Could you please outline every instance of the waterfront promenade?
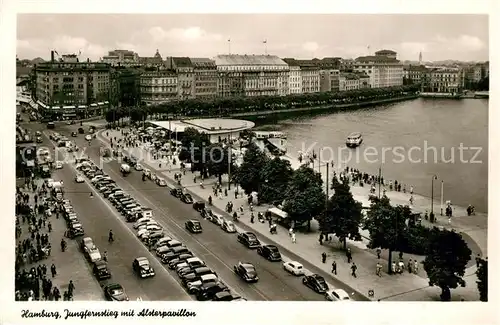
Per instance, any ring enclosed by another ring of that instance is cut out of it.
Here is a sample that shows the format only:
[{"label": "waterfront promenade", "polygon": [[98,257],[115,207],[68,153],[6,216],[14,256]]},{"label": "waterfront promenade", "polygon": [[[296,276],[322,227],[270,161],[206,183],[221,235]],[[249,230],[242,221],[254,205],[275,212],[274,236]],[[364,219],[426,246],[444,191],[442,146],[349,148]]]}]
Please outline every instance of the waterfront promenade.
[{"label": "waterfront promenade", "polygon": [[[341,244],[336,240],[320,245],[318,239],[317,224],[313,219],[311,232],[297,234],[297,243],[292,243],[286,229],[279,227],[277,235],[271,235],[267,223],[250,223],[250,214],[245,196],[240,195],[238,199],[234,199],[234,184],[226,197],[213,199],[213,205],[219,213],[229,216],[223,212],[228,201],[232,201],[235,208],[243,206],[245,212],[239,223],[243,230],[249,229],[255,232],[262,241],[277,244],[292,254],[311,262],[317,267],[327,272],[331,272],[331,264],[334,259],[337,263],[337,275],[331,275],[348,284],[356,290],[367,295],[369,290],[373,290],[375,294],[371,299],[376,300],[425,301],[435,301],[439,300],[440,289],[436,287],[429,287],[427,277],[421,265],[418,274],[388,275],[386,269],[388,253],[384,250],[382,254],[383,273],[381,277],[375,276],[375,268],[377,261],[376,253],[366,247],[367,240],[365,237],[362,242],[347,242],[352,251],[354,261],[358,267],[358,278],[350,276],[350,266],[346,261],[345,253],[341,249]],[[447,218],[438,216],[437,225],[454,229],[462,234],[473,252],[465,278],[467,284],[465,288],[459,288],[452,290],[452,300],[477,301],[479,297],[477,290],[474,258],[478,253],[487,254],[486,247],[486,215],[479,215],[468,217],[463,212],[463,208],[455,207],[454,216],[449,225]],[[150,168],[154,172],[163,175],[171,186],[175,186],[174,174],[180,172],[179,164],[174,165],[167,159],[161,160],[155,160],[140,146],[132,150],[140,150],[135,154],[143,158],[142,164]],[[201,188],[193,179],[194,174],[188,171],[182,178],[182,185],[197,199],[207,200],[209,196],[213,195],[212,186],[216,181],[215,177],[204,180],[205,188]],[[367,206],[369,187],[352,186],[351,190],[355,199],[362,202],[363,206]],[[98,139],[109,146],[109,137],[122,138],[120,131],[110,130],[99,133]],[[409,197],[405,197],[403,193],[391,192],[386,192],[393,204],[407,204]],[[422,212],[429,209],[430,204],[425,198],[414,195],[415,201],[414,210]],[[405,263],[410,258],[422,261],[425,257],[404,254]],[[266,211],[270,206],[263,205],[255,207],[254,213]],[[328,256],[326,263],[321,263],[321,255],[325,251]],[[223,178],[223,186],[227,187],[227,174]],[[297,162],[292,166],[297,167]],[[159,168],[161,162],[163,168]],[[367,236],[366,232],[362,235]]]}]

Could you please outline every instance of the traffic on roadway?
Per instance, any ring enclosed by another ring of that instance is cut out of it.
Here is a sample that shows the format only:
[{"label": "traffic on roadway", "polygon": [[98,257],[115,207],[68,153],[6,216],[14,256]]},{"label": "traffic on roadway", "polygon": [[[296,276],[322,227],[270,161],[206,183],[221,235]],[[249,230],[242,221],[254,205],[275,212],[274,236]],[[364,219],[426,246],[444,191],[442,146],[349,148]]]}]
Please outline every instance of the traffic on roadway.
[{"label": "traffic on roadway", "polygon": [[[48,144],[58,147],[56,132],[73,143],[70,154],[66,148],[53,153],[57,168],[54,178],[64,181],[65,197],[70,199],[85,228],[85,237],[90,237],[101,252],[105,251],[112,279],[103,283],[121,283],[131,299],[154,300],[179,300],[216,298],[213,293],[223,290],[231,293],[232,299],[261,300],[319,301],[330,300],[331,292],[325,293],[327,285],[321,276],[311,278],[303,275],[311,273],[299,263],[281,255],[277,246],[265,244],[265,238],[257,238],[238,229],[238,234],[233,233],[236,227],[222,218],[208,215],[201,202],[193,202],[192,198],[182,196],[180,201],[175,191],[159,182],[145,181],[142,172],[131,172],[130,167],[113,159],[103,160],[102,155],[104,144],[94,137],[85,137],[76,126],[58,126],[57,130],[48,130],[37,124],[32,131],[42,131],[44,140],[41,146]],[[150,264],[155,275],[142,279],[137,271],[142,263]],[[147,211],[151,220],[142,218],[137,224],[137,218],[146,217],[143,213],[131,213],[140,210]],[[210,294],[191,296],[201,288]],[[252,239],[260,242],[255,248],[251,245]],[[221,283],[217,289],[213,282]],[[75,157],[87,159],[75,161]],[[62,167],[57,161],[63,161]],[[109,240],[111,231],[113,240]],[[196,264],[187,266],[192,261]]]}]

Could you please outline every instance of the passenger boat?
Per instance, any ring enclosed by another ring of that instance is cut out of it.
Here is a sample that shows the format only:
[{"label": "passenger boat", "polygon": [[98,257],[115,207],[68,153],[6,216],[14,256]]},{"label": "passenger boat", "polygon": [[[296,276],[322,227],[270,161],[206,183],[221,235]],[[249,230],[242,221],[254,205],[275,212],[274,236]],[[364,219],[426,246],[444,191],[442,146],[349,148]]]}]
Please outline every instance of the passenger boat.
[{"label": "passenger boat", "polygon": [[347,138],[346,142],[346,146],[352,148],[358,147],[362,142],[363,141],[361,133],[357,132],[353,132],[355,133],[351,133]]}]

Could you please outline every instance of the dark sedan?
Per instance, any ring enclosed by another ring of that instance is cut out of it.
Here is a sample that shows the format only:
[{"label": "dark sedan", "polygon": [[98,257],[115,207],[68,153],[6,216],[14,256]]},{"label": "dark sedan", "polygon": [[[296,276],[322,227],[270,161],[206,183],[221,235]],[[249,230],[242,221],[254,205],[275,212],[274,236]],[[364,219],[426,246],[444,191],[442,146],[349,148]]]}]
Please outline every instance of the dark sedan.
[{"label": "dark sedan", "polygon": [[221,283],[208,282],[208,283],[203,284],[200,288],[200,290],[196,293],[196,297],[198,301],[201,301],[212,300],[216,294],[222,291],[229,291],[228,287]]},{"label": "dark sedan", "polygon": [[257,282],[259,278],[258,278],[256,270],[253,264],[249,263],[245,263],[239,262],[238,264],[234,266],[234,272],[241,278],[247,282]]},{"label": "dark sedan", "polygon": [[187,220],[185,224],[186,229],[190,231],[192,233],[202,233],[202,227],[200,222],[196,220]]},{"label": "dark sedan", "polygon": [[187,193],[183,193],[181,197],[180,196],[181,201],[187,204],[192,204],[194,201],[191,195],[192,194]]},{"label": "dark sedan", "polygon": [[108,269],[107,264],[105,261],[101,260],[97,260],[94,264],[93,268],[93,272],[96,277],[98,280],[102,280],[107,279],[111,277],[111,274]]},{"label": "dark sedan", "polygon": [[193,203],[193,209],[197,210],[195,211],[201,212],[204,208],[205,210],[205,202],[201,201],[197,201]]},{"label": "dark sedan", "polygon": [[311,274],[313,275],[308,275],[304,277],[302,281],[304,285],[305,285],[313,290],[318,293],[322,294],[326,293],[329,289],[329,288],[326,282],[323,277],[317,274]]},{"label": "dark sedan", "polygon": [[170,191],[170,194],[177,198],[180,198],[183,194],[182,189],[178,188],[175,188]]},{"label": "dark sedan", "polygon": [[281,255],[278,249],[275,245],[264,245],[257,248],[257,253],[270,261],[280,261],[282,260]]},{"label": "dark sedan", "polygon": [[112,283],[113,284],[108,284],[103,287],[104,292],[105,296],[108,301],[128,301],[129,299],[123,288],[120,284]]},{"label": "dark sedan", "polygon": [[251,249],[256,248],[260,246],[260,242],[257,238],[255,234],[251,232],[243,232],[239,234],[238,233],[237,239],[240,243],[244,244],[246,247]]}]

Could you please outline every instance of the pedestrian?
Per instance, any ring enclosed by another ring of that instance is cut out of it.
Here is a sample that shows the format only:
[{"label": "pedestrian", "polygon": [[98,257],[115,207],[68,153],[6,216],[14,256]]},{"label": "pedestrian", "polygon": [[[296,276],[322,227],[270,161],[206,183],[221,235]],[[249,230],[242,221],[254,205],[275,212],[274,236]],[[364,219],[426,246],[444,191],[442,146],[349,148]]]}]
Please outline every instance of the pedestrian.
[{"label": "pedestrian", "polygon": [[51,232],[52,230],[52,226],[50,220],[47,225],[48,228],[48,232]]},{"label": "pedestrian", "polygon": [[348,248],[346,252],[347,262],[350,263],[352,259],[352,254],[350,248]]},{"label": "pedestrian", "polygon": [[332,271],[330,271],[336,275],[337,275],[337,266],[336,261],[333,261],[332,264]]},{"label": "pedestrian", "polygon": [[397,269],[396,271],[396,263],[393,261],[391,265],[391,272],[392,274],[396,273]]},{"label": "pedestrian", "polygon": [[292,233],[291,238],[292,243],[294,243],[295,245],[296,241],[296,237],[295,233]]},{"label": "pedestrian", "polygon": [[52,278],[54,278],[57,274],[57,272],[56,267],[54,263],[53,262],[51,266],[51,270]]},{"label": "pedestrian", "polygon": [[104,251],[103,254],[103,259],[106,263],[107,261],[107,251]]},{"label": "pedestrian", "polygon": [[481,257],[480,259],[480,254],[478,253],[475,260],[476,260],[476,267],[478,268],[480,267]]},{"label": "pedestrian", "polygon": [[381,249],[379,248],[378,247],[376,251],[377,255],[377,259],[380,259],[381,253]]},{"label": "pedestrian", "polygon": [[357,267],[355,263],[353,262],[351,266],[352,273],[351,274],[352,276],[356,278],[357,277],[356,273]]},{"label": "pedestrian", "polygon": [[289,233],[288,231],[290,238],[292,236],[293,232],[293,228],[292,226],[289,230]]},{"label": "pedestrian", "polygon": [[412,196],[413,192],[413,186],[410,186],[410,193]]},{"label": "pedestrian", "polygon": [[68,286],[68,298],[72,298],[73,296],[73,294],[75,287],[72,280],[70,280]]},{"label": "pedestrian", "polygon": [[382,265],[381,266],[380,262],[377,262],[376,267],[376,275],[380,277],[381,277],[381,273]]},{"label": "pedestrian", "polygon": [[327,255],[324,251],[321,255],[322,261],[322,263],[326,263]]},{"label": "pedestrian", "polygon": [[418,266],[419,268],[418,262],[416,259],[414,262],[413,273],[416,274],[418,273]]},{"label": "pedestrian", "polygon": [[413,267],[412,259],[409,259],[407,266],[408,268],[408,272],[411,273],[412,273],[412,265]]},{"label": "pedestrian", "polygon": [[254,216],[253,212],[251,213],[250,222],[253,223],[254,223]]}]

